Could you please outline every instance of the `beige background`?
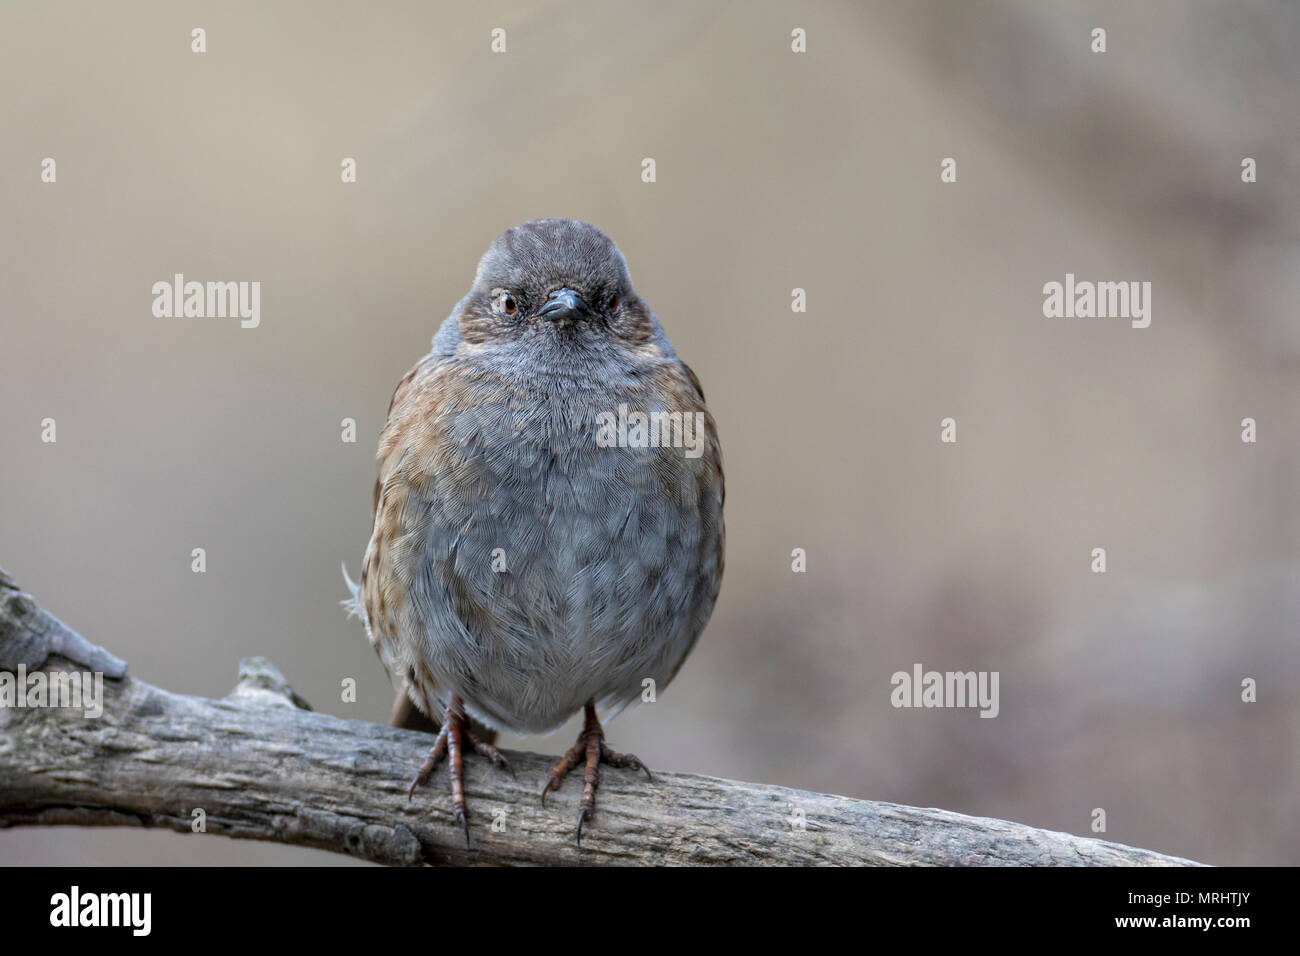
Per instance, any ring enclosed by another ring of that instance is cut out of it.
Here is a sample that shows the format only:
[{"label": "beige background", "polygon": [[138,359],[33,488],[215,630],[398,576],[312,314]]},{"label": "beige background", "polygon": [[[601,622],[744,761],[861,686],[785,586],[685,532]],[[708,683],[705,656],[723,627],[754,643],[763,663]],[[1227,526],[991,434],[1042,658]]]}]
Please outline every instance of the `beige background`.
[{"label": "beige background", "polygon": [[[226,694],[241,655],[267,654],[320,711],[383,721],[391,692],[356,622],[343,618],[340,560],[356,571],[366,539],[375,442],[392,389],[470,282],[479,255],[501,229],[539,215],[594,221],[621,244],[640,290],[705,385],[726,449],[728,552],[722,599],[700,647],[661,700],[618,718],[610,741],[653,765],[981,814],[1087,834],[1092,807],[1107,809],[1109,838],[1220,864],[1300,863],[1297,457],[1300,274],[1297,97],[1300,8],[1284,3],[591,3],[568,4],[283,3],[4,4],[0,18],[0,565],[65,621],[128,659],[134,675],[181,692]],[[0,832],[0,863],[331,863],[322,853],[161,833],[70,830]],[[889,675],[912,667],[999,670],[1002,714],[891,708]],[[1043,318],[1041,287],[1064,276],[1153,282],[1153,324]],[[178,271],[195,280],[260,280],[263,321],[153,318],[150,286]],[[1089,53],[1091,27],[1107,27],[1109,53]],[[341,157],[358,159],[359,183],[339,183]],[[1239,702],[1242,677],[1260,680],[1259,703]],[[958,445],[937,441],[944,416],[958,419]],[[1259,444],[1239,442],[1242,417],[1259,420]],[[508,54],[487,51],[494,26],[508,29]],[[1089,552],[1108,548],[1108,574],[1089,573]],[[1241,157],[1258,159],[1259,183],[1240,182]],[[569,729],[525,746],[558,753]],[[958,159],[958,183],[938,182],[944,156]],[[38,181],[44,156],[57,158],[58,184]],[[340,680],[357,678],[360,702],[340,702]],[[190,573],[191,548],[207,548],[208,573]],[[808,574],[790,572],[791,548],[807,548]],[[808,54],[789,51],[793,26],[808,30]],[[208,53],[190,53],[192,27],[207,28]],[[808,289],[808,314],[790,313],[794,286]],[[341,418],[358,420],[358,443],[339,441]],[[657,159],[658,183],[639,181],[642,157]],[[58,444],[38,440],[45,416],[57,419]]]}]

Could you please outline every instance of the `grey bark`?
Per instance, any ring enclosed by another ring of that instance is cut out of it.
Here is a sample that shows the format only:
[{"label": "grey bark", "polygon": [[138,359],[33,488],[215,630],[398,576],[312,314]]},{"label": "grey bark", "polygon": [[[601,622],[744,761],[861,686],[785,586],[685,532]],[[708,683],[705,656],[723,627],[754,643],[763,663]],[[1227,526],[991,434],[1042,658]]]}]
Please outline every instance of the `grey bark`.
[{"label": "grey bark", "polygon": [[207,833],[309,846],[385,864],[998,865],[1196,865],[1159,853],[998,820],[689,774],[656,773],[653,783],[630,771],[603,768],[596,816],[584,829],[581,849],[573,842],[581,780],[576,771],[542,808],[539,790],[555,757],[509,752],[517,778],[472,755],[465,758],[472,841],[468,849],[452,814],[443,769],[408,803],[408,782],[433,741],[430,735],[312,712],[273,666],[260,658],[241,661],[239,683],[224,701],[174,694],[126,676],[124,664],[55,620],[0,571],[0,670],[104,670],[103,714],[87,718],[81,709],[0,707],[0,827],[59,825],[152,826],[192,833],[200,817]]}]

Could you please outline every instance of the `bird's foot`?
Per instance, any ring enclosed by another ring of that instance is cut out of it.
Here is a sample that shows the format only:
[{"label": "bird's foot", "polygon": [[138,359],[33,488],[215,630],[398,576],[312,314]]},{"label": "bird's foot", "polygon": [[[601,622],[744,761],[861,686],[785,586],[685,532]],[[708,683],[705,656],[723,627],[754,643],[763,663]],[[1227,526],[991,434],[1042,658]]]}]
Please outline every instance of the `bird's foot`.
[{"label": "bird's foot", "polygon": [[579,847],[584,823],[594,815],[595,797],[599,782],[599,767],[601,763],[620,768],[628,768],[645,772],[648,779],[653,780],[651,772],[635,755],[618,753],[605,745],[603,729],[597,719],[594,700],[585,705],[585,722],[575,744],[551,771],[541,794],[542,803],[544,807],[547,793],[558,788],[568,773],[580,764],[585,764],[584,783],[575,837]]},{"label": "bird's foot", "polygon": [[464,787],[464,772],[463,755],[467,744],[476,753],[489,759],[497,766],[514,773],[508,761],[497,747],[477,738],[473,732],[461,698],[453,694],[446,709],[441,727],[433,745],[409,788],[408,803],[412,798],[416,789],[428,782],[432,774],[443,759],[448,759],[453,810],[465,836],[467,848],[470,843],[468,817]]}]

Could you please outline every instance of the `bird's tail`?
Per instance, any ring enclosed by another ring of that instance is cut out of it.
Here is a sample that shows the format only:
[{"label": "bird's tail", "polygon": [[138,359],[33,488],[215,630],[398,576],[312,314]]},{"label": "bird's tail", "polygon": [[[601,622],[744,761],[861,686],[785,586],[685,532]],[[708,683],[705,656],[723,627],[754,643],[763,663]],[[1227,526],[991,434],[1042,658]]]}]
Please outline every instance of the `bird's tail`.
[{"label": "bird's tail", "polygon": [[345,562],[342,562],[342,571],[345,582],[351,596],[344,599],[340,602],[350,617],[355,617],[367,624],[365,610],[360,598],[359,585],[351,579],[347,571]]}]

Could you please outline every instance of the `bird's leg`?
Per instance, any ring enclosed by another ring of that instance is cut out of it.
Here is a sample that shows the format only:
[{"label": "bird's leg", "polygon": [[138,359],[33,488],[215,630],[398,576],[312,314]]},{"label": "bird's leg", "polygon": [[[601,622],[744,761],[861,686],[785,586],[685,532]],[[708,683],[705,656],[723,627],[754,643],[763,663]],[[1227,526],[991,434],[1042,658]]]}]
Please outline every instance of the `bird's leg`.
[{"label": "bird's leg", "polygon": [[430,750],[416,776],[412,781],[408,793],[408,802],[412,801],[415,789],[426,784],[439,763],[446,757],[448,749],[448,741],[450,722],[444,721]]},{"label": "bird's leg", "polygon": [[496,765],[514,773],[507,760],[497,747],[476,737],[471,728],[469,719],[465,712],[463,700],[458,695],[452,695],[446,708],[443,721],[434,744],[411,784],[408,794],[408,801],[412,798],[416,788],[427,783],[433,772],[444,758],[448,758],[453,809],[469,846],[468,814],[464,789],[464,769],[463,756],[466,743],[470,745],[476,753],[489,759]]},{"label": "bird's leg", "polygon": [[584,783],[576,832],[576,841],[580,844],[583,825],[594,813],[596,791],[599,784],[599,764],[604,763],[614,767],[644,771],[648,779],[653,779],[649,770],[635,755],[617,753],[605,744],[603,729],[598,721],[594,699],[587,702],[584,709],[584,726],[574,746],[567,751],[564,757],[551,771],[541,795],[543,807],[548,792],[559,787],[566,775],[580,764],[585,763]]}]

